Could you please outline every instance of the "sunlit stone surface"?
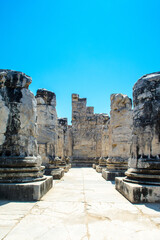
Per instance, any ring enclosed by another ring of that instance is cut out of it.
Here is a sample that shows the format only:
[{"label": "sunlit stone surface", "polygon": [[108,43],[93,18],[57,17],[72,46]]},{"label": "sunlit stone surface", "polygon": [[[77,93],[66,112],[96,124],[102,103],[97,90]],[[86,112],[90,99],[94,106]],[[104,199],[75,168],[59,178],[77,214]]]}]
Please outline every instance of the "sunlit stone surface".
[{"label": "sunlit stone surface", "polygon": [[[0,184],[0,198],[21,199],[36,199],[34,192],[36,184],[32,184],[28,185],[23,184],[15,185],[15,183],[22,183],[35,182],[43,180],[45,181],[46,177],[43,176],[43,171],[44,167],[41,166],[41,159],[39,155],[37,149],[36,130],[36,101],[33,95],[28,88],[28,87],[32,81],[31,77],[28,76],[23,73],[15,71],[9,70],[0,70],[0,109],[1,107],[0,122],[3,124],[0,124]],[[37,189],[41,188],[46,183],[38,183]],[[43,194],[37,195],[37,199],[45,193],[44,189]],[[26,192],[24,191],[26,188]]]},{"label": "sunlit stone surface", "polygon": [[60,179],[64,174],[62,173],[62,169],[59,169],[56,165],[55,159],[56,155],[56,150],[58,138],[58,125],[56,107],[56,97],[55,93],[52,92],[45,89],[38,89],[37,92],[36,96],[37,104],[37,116],[38,134],[37,138],[38,144],[38,152],[40,155],[42,159],[42,163],[45,167],[45,173],[48,175],[52,175],[54,179],[55,178],[56,178]]},{"label": "sunlit stone surface", "polygon": [[120,240],[118,239],[131,240],[135,239],[138,240],[146,239],[144,240],[159,240],[160,224],[160,208],[159,204],[150,204],[148,203],[144,205],[132,204],[115,190],[115,186],[110,181],[106,181],[93,168],[72,168],[69,172],[65,174],[63,180],[58,181],[54,181],[54,187],[38,202],[31,202],[27,203],[0,201],[0,239],[7,240],[45,240],[43,239],[51,240],[55,239],[60,240]]},{"label": "sunlit stone surface", "polygon": [[117,180],[117,189],[128,198],[131,202],[160,202],[160,74],[159,72],[150,74],[144,76],[137,81],[133,88],[133,101],[134,105],[133,120],[133,130],[131,152],[131,157],[129,161],[129,168],[126,173],[127,177],[123,180]]},{"label": "sunlit stone surface", "polygon": [[109,120],[109,116],[106,114],[95,114],[94,112],[94,108],[92,107],[87,107],[86,105],[87,99],[85,98],[79,98],[79,94],[72,94],[72,130],[73,146],[72,165],[75,166],[87,166],[91,167],[94,162],[95,162],[95,158],[98,159],[102,156],[102,147],[103,149],[103,154],[105,150],[106,151],[102,145],[102,138],[104,126],[107,122]]},{"label": "sunlit stone surface", "polygon": [[110,100],[111,98],[111,109],[110,113],[109,132],[109,146],[107,164],[107,170],[103,169],[102,174],[103,177],[107,180],[114,180],[116,176],[124,176],[124,172],[128,167],[128,160],[130,156],[130,151],[132,132],[132,123],[133,125],[132,117],[132,104],[131,100],[127,95],[119,94],[112,94]]}]

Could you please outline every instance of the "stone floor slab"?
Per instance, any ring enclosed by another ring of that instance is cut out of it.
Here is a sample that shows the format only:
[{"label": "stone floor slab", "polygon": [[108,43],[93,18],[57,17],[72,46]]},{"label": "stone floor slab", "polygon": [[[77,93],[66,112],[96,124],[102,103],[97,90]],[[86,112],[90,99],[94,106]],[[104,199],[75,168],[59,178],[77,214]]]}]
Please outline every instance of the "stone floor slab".
[{"label": "stone floor slab", "polygon": [[132,204],[117,191],[116,192],[114,183],[105,181],[103,177],[92,168],[72,168],[61,180],[53,181],[54,186],[40,201],[34,202],[10,202],[0,201],[0,239],[5,240],[38,240],[54,240],[52,239],[61,240],[117,240],[121,239],[126,240],[136,239],[155,240],[159,240],[160,226],[160,204]]}]

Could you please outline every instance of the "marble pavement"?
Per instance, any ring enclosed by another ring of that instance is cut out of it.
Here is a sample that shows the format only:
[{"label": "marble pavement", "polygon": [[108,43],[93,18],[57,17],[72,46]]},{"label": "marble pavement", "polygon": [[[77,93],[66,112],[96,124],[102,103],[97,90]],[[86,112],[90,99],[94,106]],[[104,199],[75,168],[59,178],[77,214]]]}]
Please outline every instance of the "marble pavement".
[{"label": "marble pavement", "polygon": [[160,240],[160,204],[132,204],[119,193],[115,189],[114,182],[105,181],[100,174],[91,168],[73,168],[60,180],[54,181],[53,187],[40,201],[34,202],[24,202],[0,201],[0,239],[3,240],[54,240],[117,240],[121,239],[126,240],[134,239],[139,240]]}]

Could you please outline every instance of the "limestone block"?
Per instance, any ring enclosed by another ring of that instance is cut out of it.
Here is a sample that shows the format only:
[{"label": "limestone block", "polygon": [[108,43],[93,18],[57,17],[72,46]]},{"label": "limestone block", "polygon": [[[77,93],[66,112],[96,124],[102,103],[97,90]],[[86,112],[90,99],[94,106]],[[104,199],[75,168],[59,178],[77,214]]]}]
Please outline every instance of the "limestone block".
[{"label": "limestone block", "polygon": [[11,183],[0,183],[0,187],[1,199],[9,200],[24,201],[35,201],[39,200],[50,190],[53,185],[53,178],[51,177],[46,177],[46,179],[39,181],[27,183],[19,183],[15,184]]},{"label": "limestone block", "polygon": [[148,185],[135,183],[123,181],[126,179],[123,177],[117,177],[115,178],[116,182],[116,190],[117,190],[131,202],[134,203],[155,203],[155,202],[159,203],[160,201],[160,186],[154,185]]},{"label": "limestone block", "polygon": [[106,114],[94,114],[94,108],[92,107],[86,107],[86,98],[79,98],[79,94],[73,94],[72,97],[72,130],[73,154],[73,158],[72,162],[79,164],[78,163],[82,166],[82,165],[87,166],[88,164],[92,166],[96,157],[99,158],[102,156],[102,148],[103,148],[103,156],[105,156],[107,150],[104,143],[103,147],[102,146],[103,136],[105,139],[105,134],[103,134],[103,130],[109,119],[109,116]]},{"label": "limestone block", "polygon": [[[128,160],[130,156],[130,150],[132,135],[132,122],[133,124],[132,115],[132,104],[131,100],[128,96],[121,94],[112,94],[111,97],[111,104],[110,119],[108,128],[108,142],[109,144],[107,164],[107,171],[111,172],[112,171],[110,179],[116,176],[118,176],[118,171],[120,175],[121,177],[123,172],[127,169],[128,165]],[[107,176],[109,175],[107,172]]]},{"label": "limestone block", "polygon": [[40,156],[41,154],[43,164],[47,167],[50,162],[51,161],[55,158],[56,152],[56,147],[58,136],[58,124],[57,120],[56,103],[56,95],[52,92],[45,89],[38,89],[37,92],[36,96],[37,104],[37,113],[38,117],[37,118],[38,134],[37,138],[38,142],[38,149]]}]

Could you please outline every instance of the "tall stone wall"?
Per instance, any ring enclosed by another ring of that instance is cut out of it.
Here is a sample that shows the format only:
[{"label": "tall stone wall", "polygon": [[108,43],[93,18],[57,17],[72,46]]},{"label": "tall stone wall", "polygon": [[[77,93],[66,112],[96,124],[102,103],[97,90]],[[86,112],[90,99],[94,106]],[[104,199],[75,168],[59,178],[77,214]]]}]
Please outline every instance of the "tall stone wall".
[{"label": "tall stone wall", "polygon": [[111,98],[110,124],[109,122],[109,147],[107,163],[107,170],[103,174],[106,180],[114,180],[115,176],[122,176],[124,175],[124,171],[128,168],[128,160],[130,156],[130,151],[132,132],[132,123],[133,125],[132,116],[132,104],[131,100],[128,96],[121,94],[112,94],[110,100]]},{"label": "tall stone wall", "polygon": [[36,96],[37,104],[37,116],[38,134],[37,138],[38,144],[38,149],[39,153],[41,156],[43,165],[49,168],[49,164],[53,163],[54,159],[56,155],[56,149],[58,137],[58,126],[57,122],[56,101],[56,95],[52,92],[45,89],[38,89],[37,92]]},{"label": "tall stone wall", "polygon": [[102,153],[102,134],[104,126],[107,122],[109,120],[109,116],[106,114],[94,114],[94,108],[92,107],[87,107],[86,104],[86,98],[79,98],[79,94],[72,94],[72,127],[73,149],[73,153],[72,157],[73,159],[72,163],[78,164],[80,165],[89,166],[93,163],[95,158],[97,158],[101,157]]}]

